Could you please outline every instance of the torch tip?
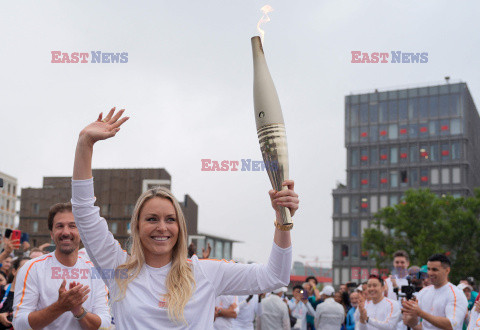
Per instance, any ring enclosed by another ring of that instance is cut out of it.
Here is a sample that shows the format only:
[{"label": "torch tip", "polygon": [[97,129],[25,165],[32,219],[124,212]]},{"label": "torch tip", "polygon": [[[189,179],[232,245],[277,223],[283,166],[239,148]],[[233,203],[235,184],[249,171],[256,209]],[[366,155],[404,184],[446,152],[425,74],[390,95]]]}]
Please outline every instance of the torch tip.
[{"label": "torch tip", "polygon": [[251,41],[253,49],[257,49],[258,50],[262,53],[264,52],[262,42],[260,36],[255,36],[251,38]]}]

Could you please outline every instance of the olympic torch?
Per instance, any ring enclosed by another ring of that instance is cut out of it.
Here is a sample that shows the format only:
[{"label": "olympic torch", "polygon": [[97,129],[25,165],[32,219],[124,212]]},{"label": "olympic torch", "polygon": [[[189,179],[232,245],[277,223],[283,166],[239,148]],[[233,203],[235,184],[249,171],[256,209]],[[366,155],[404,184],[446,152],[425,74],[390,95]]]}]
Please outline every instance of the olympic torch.
[{"label": "olympic torch", "polygon": [[[259,36],[251,38],[253,56],[254,76],[253,90],[254,98],[254,108],[257,132],[261,151],[268,175],[273,188],[278,191],[289,188],[282,186],[283,181],[289,179],[289,172],[288,151],[285,127],[283,116],[278,96],[266,62],[261,40]],[[282,219],[282,225],[289,227],[293,226],[292,218],[289,209],[284,207],[280,207],[280,211]]]}]

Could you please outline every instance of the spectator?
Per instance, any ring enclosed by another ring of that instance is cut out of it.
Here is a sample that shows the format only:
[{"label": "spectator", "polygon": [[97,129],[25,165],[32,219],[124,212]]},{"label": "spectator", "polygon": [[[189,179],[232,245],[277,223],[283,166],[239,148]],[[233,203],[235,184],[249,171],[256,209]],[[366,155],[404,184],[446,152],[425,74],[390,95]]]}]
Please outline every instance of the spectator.
[{"label": "spectator", "polygon": [[[320,292],[318,289],[318,283],[317,279],[313,276],[308,276],[310,277],[307,277],[304,284],[303,283],[303,287],[307,289],[309,293],[309,297],[308,300],[310,303],[313,309],[316,309],[317,305],[318,305],[323,302],[321,298]],[[315,330],[314,323],[314,317],[307,313],[307,329],[310,330]]]},{"label": "spectator", "polygon": [[233,327],[232,320],[236,318],[238,314],[239,309],[238,304],[238,300],[236,296],[229,295],[229,296],[222,295],[216,298],[215,315],[214,328],[215,330],[232,329]]},{"label": "spectator", "polygon": [[260,315],[261,309],[259,302],[259,297],[255,294],[256,295],[242,296],[238,296],[238,305],[239,311],[237,317],[234,319],[232,319],[233,329],[236,330],[253,330],[255,317]]},{"label": "spectator", "polygon": [[[109,312],[107,294],[104,283],[100,278],[94,279],[91,275],[91,262],[86,261],[78,256],[80,237],[72,212],[72,205],[68,203],[58,203],[50,209],[48,217],[48,226],[51,236],[57,247],[55,251],[44,256],[27,262],[18,272],[16,284],[18,288],[14,297],[14,312],[13,325],[16,330],[41,328],[48,329],[75,329],[108,327],[111,320]],[[75,279],[67,284],[67,279]]]},{"label": "spectator", "polygon": [[4,286],[7,285],[7,278],[2,274],[4,273],[0,273],[0,286]]},{"label": "spectator", "polygon": [[11,256],[7,256],[2,262],[0,269],[0,273],[6,278],[8,278],[8,274],[9,276],[12,261],[12,257]]},{"label": "spectator", "polygon": [[42,250],[38,248],[32,248],[30,251],[29,257],[32,259],[34,259],[38,257],[43,256],[44,254]]},{"label": "spectator", "polygon": [[464,294],[454,285],[448,281],[448,275],[450,271],[451,262],[445,255],[435,254],[430,257],[427,262],[428,270],[428,276],[433,284],[421,290],[417,296],[417,300],[403,301],[404,324],[416,330],[419,329],[451,329],[458,330],[462,329],[462,325],[467,311],[468,302]]},{"label": "spectator", "polygon": [[359,330],[384,329],[395,329],[398,323],[400,316],[400,307],[397,302],[384,296],[385,287],[385,283],[383,279],[376,275],[370,275],[367,285],[368,293],[371,300],[365,301],[363,297],[359,299],[358,308],[355,313],[355,323],[358,327]]},{"label": "spectator", "polygon": [[393,270],[391,275],[385,281],[387,288],[386,296],[391,299],[397,301],[399,300],[396,292],[395,294],[395,289],[399,290],[403,286],[408,285],[407,275],[408,275],[409,260],[409,256],[407,252],[403,250],[397,250],[393,255]]},{"label": "spectator", "polygon": [[315,315],[315,311],[312,306],[308,300],[308,293],[303,286],[298,285],[293,287],[293,295],[292,299],[288,302],[288,306],[290,310],[292,316],[296,318],[296,322],[292,329],[298,329],[307,330],[307,314],[308,314],[314,317]]},{"label": "spectator", "polygon": [[15,281],[18,270],[31,258],[27,257],[19,257],[12,262],[12,269],[11,274],[13,277],[12,281],[0,291],[1,302],[0,303],[0,330],[6,329],[10,329],[12,327],[11,320],[13,310],[13,306],[15,287]]},{"label": "spectator", "polygon": [[470,298],[466,298],[468,299],[468,310],[471,310],[477,298],[478,294],[478,292],[473,289],[475,289],[475,285],[474,278],[472,277],[468,277],[465,279],[460,281],[460,284],[464,284],[469,285],[472,289],[471,293]]},{"label": "spectator", "polygon": [[354,314],[358,306],[358,302],[360,297],[360,293],[356,291],[350,294],[350,299],[351,307],[348,312],[346,318],[346,322],[345,329],[348,330],[355,330],[355,321]]},{"label": "spectator", "polygon": [[290,325],[290,321],[287,304],[280,298],[287,292],[287,287],[282,287],[274,291],[266,298],[262,300],[261,304],[262,312],[260,316],[260,330],[287,330],[291,329]]},{"label": "spectator", "polygon": [[324,301],[322,304],[318,305],[315,314],[315,328],[322,330],[336,330],[340,329],[345,319],[345,311],[343,306],[335,301],[334,298],[335,291],[333,287],[327,284],[321,292],[322,298]]}]

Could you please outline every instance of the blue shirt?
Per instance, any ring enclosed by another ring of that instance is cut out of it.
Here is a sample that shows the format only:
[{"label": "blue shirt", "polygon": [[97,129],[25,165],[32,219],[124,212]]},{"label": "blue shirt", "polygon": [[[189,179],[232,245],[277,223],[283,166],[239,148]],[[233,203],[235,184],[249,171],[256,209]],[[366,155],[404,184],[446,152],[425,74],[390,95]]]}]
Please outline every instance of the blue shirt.
[{"label": "blue shirt", "polygon": [[356,308],[355,307],[351,307],[348,312],[346,316],[346,330],[354,330],[355,328],[355,321],[354,314],[356,310]]}]

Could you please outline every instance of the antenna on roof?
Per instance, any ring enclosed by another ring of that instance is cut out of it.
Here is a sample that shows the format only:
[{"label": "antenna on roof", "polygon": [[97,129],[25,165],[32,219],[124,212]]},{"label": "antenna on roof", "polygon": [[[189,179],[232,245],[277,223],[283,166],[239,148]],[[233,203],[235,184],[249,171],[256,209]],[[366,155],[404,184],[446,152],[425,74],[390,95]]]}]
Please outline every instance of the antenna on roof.
[{"label": "antenna on roof", "polygon": [[447,84],[449,83],[450,77],[451,76],[445,76],[444,78]]}]

